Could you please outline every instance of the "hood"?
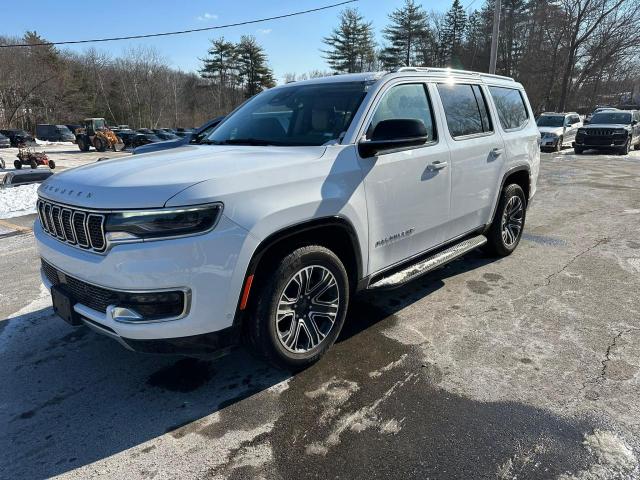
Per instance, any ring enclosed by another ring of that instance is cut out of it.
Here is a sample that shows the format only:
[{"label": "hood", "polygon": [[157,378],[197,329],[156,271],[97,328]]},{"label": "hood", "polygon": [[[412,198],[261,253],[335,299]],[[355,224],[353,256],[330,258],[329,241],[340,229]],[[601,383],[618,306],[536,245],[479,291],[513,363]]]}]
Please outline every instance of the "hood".
[{"label": "hood", "polygon": [[563,128],[565,127],[538,127],[539,130],[541,134],[552,133],[557,135],[561,135],[563,132]]},{"label": "hood", "polygon": [[189,138],[185,137],[176,139],[168,140],[160,142],[152,143],[137,147],[133,150],[132,154],[138,154],[154,152],[174,148],[188,144],[190,140],[190,135]]},{"label": "hood", "polygon": [[103,161],[69,170],[52,176],[38,188],[39,195],[53,201],[86,208],[104,209],[161,208],[169,199],[188,187],[207,180],[244,175],[254,176],[268,170],[318,159],[325,153],[327,147],[275,147],[188,145],[168,150]]}]

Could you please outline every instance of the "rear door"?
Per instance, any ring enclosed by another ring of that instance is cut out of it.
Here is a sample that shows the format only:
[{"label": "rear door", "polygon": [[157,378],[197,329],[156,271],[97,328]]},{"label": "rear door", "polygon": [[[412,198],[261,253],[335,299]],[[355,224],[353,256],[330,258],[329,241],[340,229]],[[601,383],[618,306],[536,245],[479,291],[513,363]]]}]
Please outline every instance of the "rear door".
[{"label": "rear door", "polygon": [[429,139],[426,144],[386,153],[370,158],[358,158],[363,172],[367,204],[369,231],[369,259],[370,273],[378,271],[440,244],[445,240],[445,228],[448,221],[450,192],[450,175],[448,146],[441,136],[443,127],[435,114],[427,85],[416,79],[408,80],[400,79],[386,86],[377,96],[364,122],[366,132],[371,133],[379,121],[391,119],[418,119],[425,124]]},{"label": "rear door", "polygon": [[487,94],[481,84],[445,82],[436,84],[446,126],[442,135],[447,139],[451,153],[451,182],[450,221],[448,233],[448,240],[470,232],[487,223],[492,213],[494,194],[499,185],[505,162],[503,139],[494,127],[494,122],[490,114],[486,98]]}]

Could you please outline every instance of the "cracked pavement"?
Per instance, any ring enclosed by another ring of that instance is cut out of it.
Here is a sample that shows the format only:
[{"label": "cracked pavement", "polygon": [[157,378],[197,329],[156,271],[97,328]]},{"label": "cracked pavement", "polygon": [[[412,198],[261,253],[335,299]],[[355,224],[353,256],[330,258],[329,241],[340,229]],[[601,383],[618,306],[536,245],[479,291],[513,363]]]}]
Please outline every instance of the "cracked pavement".
[{"label": "cracked pavement", "polygon": [[4,276],[0,293],[0,404],[0,478],[247,478],[362,478],[639,479],[640,434],[640,151],[625,157],[604,154],[576,156],[566,150],[559,154],[543,154],[539,191],[528,213],[524,238],[514,255],[497,261],[477,251],[396,291],[366,295],[355,302],[339,341],[320,363],[297,375],[275,370],[240,350],[222,359],[147,356],[126,351],[114,342],[85,329],[73,329],[53,316],[47,292],[41,289],[32,235],[23,231],[0,239],[0,260]]}]

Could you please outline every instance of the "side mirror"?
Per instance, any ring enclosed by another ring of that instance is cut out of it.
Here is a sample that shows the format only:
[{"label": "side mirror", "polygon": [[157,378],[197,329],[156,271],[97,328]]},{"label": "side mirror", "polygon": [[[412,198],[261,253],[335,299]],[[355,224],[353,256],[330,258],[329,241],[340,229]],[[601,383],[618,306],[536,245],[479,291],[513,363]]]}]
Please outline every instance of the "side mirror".
[{"label": "side mirror", "polygon": [[413,119],[390,119],[379,122],[376,126],[371,136],[371,140],[364,140],[359,142],[358,146],[358,150],[361,157],[366,158],[375,156],[382,152],[395,150],[403,148],[423,145],[429,140],[428,133],[424,124],[421,120]]}]

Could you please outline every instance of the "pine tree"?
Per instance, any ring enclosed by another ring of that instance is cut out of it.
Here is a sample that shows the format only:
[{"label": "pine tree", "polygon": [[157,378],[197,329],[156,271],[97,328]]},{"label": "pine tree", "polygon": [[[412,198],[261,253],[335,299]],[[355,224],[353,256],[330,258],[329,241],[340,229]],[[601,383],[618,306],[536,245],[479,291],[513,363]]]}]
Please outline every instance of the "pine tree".
[{"label": "pine tree", "polygon": [[275,82],[272,72],[267,63],[267,58],[263,48],[257,42],[255,37],[251,36],[242,36],[240,41],[236,48],[238,56],[238,74],[241,81],[245,87],[245,96],[248,98],[260,92],[264,89],[275,86]]},{"label": "pine tree", "polygon": [[328,64],[334,71],[342,73],[351,73],[369,70],[375,62],[375,45],[373,31],[371,22],[367,23],[357,10],[349,8],[340,13],[340,25],[333,30],[331,35],[322,40],[330,48],[323,52]]},{"label": "pine tree", "polygon": [[454,0],[452,6],[445,16],[442,39],[443,42],[442,47],[447,63],[453,66],[460,67],[460,56],[462,52],[463,43],[467,22],[467,17],[460,0]]},{"label": "pine tree", "polygon": [[215,80],[220,87],[226,87],[230,84],[232,79],[237,74],[238,60],[238,52],[235,44],[227,41],[222,37],[212,41],[212,45],[208,52],[208,57],[203,60],[203,67],[200,71],[201,77]]},{"label": "pine tree", "polygon": [[427,14],[421,6],[415,4],[414,0],[405,0],[404,6],[394,11],[389,15],[390,25],[383,29],[383,35],[388,44],[383,50],[381,59],[384,67],[390,69],[401,66],[408,66],[414,63],[418,58],[419,48],[420,44],[429,35],[429,27]]}]

